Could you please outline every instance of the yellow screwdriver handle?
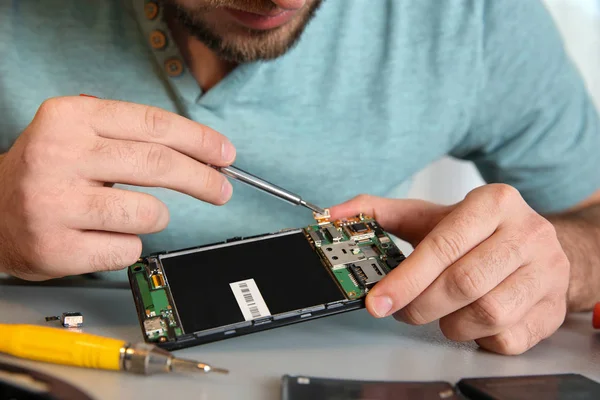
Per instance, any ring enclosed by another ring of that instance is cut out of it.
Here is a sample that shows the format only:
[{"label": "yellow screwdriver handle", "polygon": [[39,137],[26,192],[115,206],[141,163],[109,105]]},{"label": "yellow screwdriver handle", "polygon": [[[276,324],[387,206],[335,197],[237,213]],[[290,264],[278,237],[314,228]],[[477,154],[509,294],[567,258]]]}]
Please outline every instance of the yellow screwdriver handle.
[{"label": "yellow screwdriver handle", "polygon": [[99,369],[120,370],[120,351],[127,343],[120,340],[64,330],[59,328],[42,327],[31,325],[9,324],[0,324],[0,351],[17,357],[52,363]]}]

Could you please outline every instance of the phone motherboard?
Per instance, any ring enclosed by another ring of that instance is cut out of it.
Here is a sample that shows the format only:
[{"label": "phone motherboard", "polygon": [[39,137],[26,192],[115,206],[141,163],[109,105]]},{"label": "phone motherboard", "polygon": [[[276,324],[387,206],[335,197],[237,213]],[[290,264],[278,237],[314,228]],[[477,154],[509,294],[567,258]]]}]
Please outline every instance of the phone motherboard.
[{"label": "phone motherboard", "polygon": [[129,277],[144,339],[167,349],[175,349],[223,339],[365,307],[364,299],[369,290],[405,259],[404,255],[374,219],[364,215],[338,220],[331,220],[328,213],[324,215],[315,214],[315,223],[306,227],[245,238],[236,238],[220,243],[142,257],[137,263],[129,267]]}]

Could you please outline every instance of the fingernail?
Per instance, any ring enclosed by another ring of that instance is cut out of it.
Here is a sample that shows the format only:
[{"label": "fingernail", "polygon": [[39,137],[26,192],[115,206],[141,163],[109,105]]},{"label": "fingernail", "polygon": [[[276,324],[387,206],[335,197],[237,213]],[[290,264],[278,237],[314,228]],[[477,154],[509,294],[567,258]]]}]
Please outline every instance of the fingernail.
[{"label": "fingernail", "polygon": [[388,314],[391,309],[393,304],[391,298],[387,296],[383,295],[384,296],[376,296],[371,300],[373,308],[374,313],[379,317],[384,317]]},{"label": "fingernail", "polygon": [[224,142],[222,145],[221,153],[222,159],[223,161],[228,163],[232,161],[235,157],[236,153],[236,151],[233,145],[229,142]]},{"label": "fingernail", "polygon": [[221,188],[221,193],[222,199],[224,202],[228,201],[231,197],[233,189],[231,183],[226,179],[225,178]]}]

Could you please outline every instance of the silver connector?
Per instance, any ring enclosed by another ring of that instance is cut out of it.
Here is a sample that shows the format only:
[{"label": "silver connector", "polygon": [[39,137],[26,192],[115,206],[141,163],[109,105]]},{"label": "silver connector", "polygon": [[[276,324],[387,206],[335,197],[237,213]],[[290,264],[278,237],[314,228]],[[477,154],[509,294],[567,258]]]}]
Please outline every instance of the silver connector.
[{"label": "silver connector", "polygon": [[121,349],[121,369],[133,373],[143,375],[151,375],[160,373],[181,372],[197,372],[208,373],[212,372],[229,373],[224,369],[211,367],[210,365],[191,360],[181,359],[176,358],[169,352],[156,346],[146,343],[138,343],[131,345],[127,345]]},{"label": "silver connector", "polygon": [[325,209],[323,209],[315,205],[310,203],[303,200],[302,199],[301,203],[304,207],[308,208],[318,214],[324,214],[326,213]]}]

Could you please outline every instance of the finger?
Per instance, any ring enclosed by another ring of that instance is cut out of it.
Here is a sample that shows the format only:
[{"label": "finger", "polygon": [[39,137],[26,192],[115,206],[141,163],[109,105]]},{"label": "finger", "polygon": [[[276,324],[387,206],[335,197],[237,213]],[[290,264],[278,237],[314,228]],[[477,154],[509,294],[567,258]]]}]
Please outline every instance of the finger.
[{"label": "finger", "polygon": [[69,202],[68,211],[64,217],[65,225],[72,229],[116,232],[132,234],[147,234],[160,231],[167,227],[169,219],[169,213],[166,205],[151,195],[143,193],[107,187],[85,187],[76,195],[72,196]]},{"label": "finger", "polygon": [[88,231],[84,232],[69,230],[64,233],[63,240],[54,245],[55,249],[44,253],[40,261],[47,276],[55,278],[93,272],[119,270],[133,264],[139,259],[142,249],[141,239],[135,235],[111,232]]},{"label": "finger", "polygon": [[126,140],[157,143],[166,146],[195,159],[207,163],[222,166],[232,163],[235,158],[235,149],[229,140],[224,136],[210,128],[173,113],[154,107],[126,102],[88,98],[81,98],[85,101],[92,116],[89,123],[95,132],[102,137],[120,140]]},{"label": "finger", "polygon": [[116,140],[100,138],[94,145],[87,154],[85,163],[81,163],[81,172],[86,178],[103,182],[115,182],[140,186],[153,187],[162,187],[188,194],[196,198],[215,204],[225,204],[232,195],[232,187],[228,180],[216,170],[170,148],[159,144]]},{"label": "finger", "polygon": [[468,341],[497,334],[518,322],[543,298],[554,289],[553,285],[554,277],[548,273],[543,273],[543,269],[538,265],[531,264],[521,268],[507,278],[499,285],[487,294],[475,302],[445,317],[440,320],[440,328],[447,337],[456,341]]},{"label": "finger", "polygon": [[141,239],[135,235],[110,232],[99,232],[89,231],[83,233],[79,252],[74,256],[83,262],[79,265],[85,266],[88,272],[113,271],[125,268],[135,263],[139,259],[142,249]]},{"label": "finger", "polygon": [[450,210],[454,206],[442,206],[425,201],[409,199],[393,199],[364,195],[360,195],[346,202],[329,208],[333,220],[357,215],[362,213],[373,218],[381,225],[383,229],[413,244],[417,243],[434,228],[437,224]]},{"label": "finger", "polygon": [[516,355],[521,354],[528,350],[543,340],[549,337],[563,324],[566,314],[566,302],[564,299],[560,300],[551,300],[547,299],[537,304],[522,320],[509,328],[493,336],[477,339],[476,343],[481,347],[494,352],[507,355]]},{"label": "finger", "polygon": [[531,246],[530,242],[521,239],[508,229],[500,229],[495,233],[447,269],[419,296],[395,315],[402,321],[413,324],[425,324],[441,318],[472,303],[491,291],[522,265],[530,261]]},{"label": "finger", "polygon": [[367,309],[375,316],[383,317],[394,313],[411,302],[427,288],[447,268],[493,234],[500,224],[502,216],[498,213],[490,213],[487,207],[475,199],[471,198],[466,198],[435,227],[418,245],[412,253],[402,264],[402,268],[397,268],[392,271],[373,288],[367,297],[366,302]]}]

